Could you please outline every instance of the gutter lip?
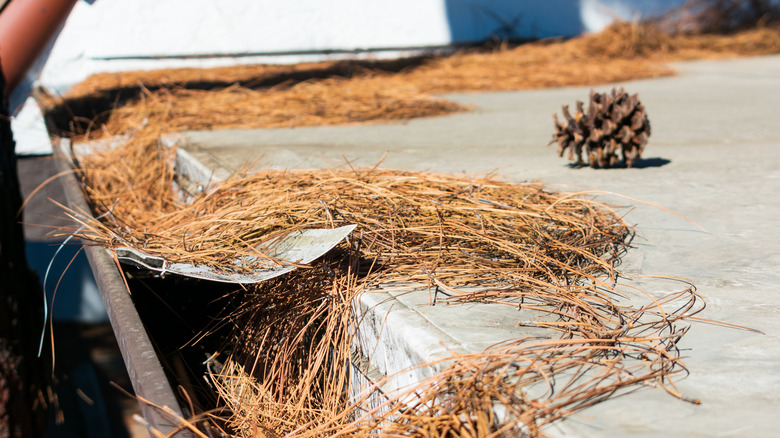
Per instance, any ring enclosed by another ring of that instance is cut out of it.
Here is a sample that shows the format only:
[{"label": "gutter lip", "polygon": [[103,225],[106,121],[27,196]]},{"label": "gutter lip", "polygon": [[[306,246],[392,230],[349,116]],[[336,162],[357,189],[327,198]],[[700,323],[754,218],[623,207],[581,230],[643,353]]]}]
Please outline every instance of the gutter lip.
[{"label": "gutter lip", "polygon": [[[158,406],[170,408],[177,417],[186,418],[183,412],[155,351],[153,345],[126,287],[122,275],[108,250],[100,246],[84,245],[84,249],[121,352],[122,357],[136,395]],[[78,211],[89,212],[89,207],[73,172],[73,164],[65,157],[70,157],[70,140],[53,137],[52,142],[56,162],[59,171],[65,174],[60,178],[69,207]],[[139,400],[139,405],[144,418],[149,426],[166,435],[177,430],[180,425],[176,420],[148,403]],[[194,437],[190,431],[182,430],[175,434],[176,437]]]}]

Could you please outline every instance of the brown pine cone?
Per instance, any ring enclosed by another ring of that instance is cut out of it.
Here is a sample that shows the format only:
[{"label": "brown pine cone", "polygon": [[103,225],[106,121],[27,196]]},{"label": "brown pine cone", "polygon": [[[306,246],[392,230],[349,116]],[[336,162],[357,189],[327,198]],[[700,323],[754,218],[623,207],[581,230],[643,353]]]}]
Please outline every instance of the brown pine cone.
[{"label": "brown pine cone", "polygon": [[562,110],[564,122],[559,121],[557,114],[553,114],[555,132],[548,145],[557,142],[559,157],[568,150],[568,159],[572,160],[577,157],[576,165],[584,166],[583,151],[588,158],[589,165],[594,168],[611,168],[619,164],[618,151],[622,151],[622,159],[626,166],[630,167],[639,159],[651,133],[650,124],[643,106],[640,102],[637,94],[629,95],[621,88],[603,94],[591,91],[587,114],[583,109],[583,102],[577,101],[574,116],[570,114],[568,105],[563,105]]}]

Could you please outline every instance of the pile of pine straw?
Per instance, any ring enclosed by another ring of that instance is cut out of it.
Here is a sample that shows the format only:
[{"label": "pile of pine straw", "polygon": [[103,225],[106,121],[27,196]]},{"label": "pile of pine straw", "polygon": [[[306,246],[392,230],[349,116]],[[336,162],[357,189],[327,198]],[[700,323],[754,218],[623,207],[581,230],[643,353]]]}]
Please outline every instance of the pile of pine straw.
[{"label": "pile of pine straw", "polygon": [[[254,254],[256,246],[283,230],[358,224],[351,237],[323,259],[288,275],[241,290],[241,307],[226,320],[234,327],[231,345],[209,375],[227,413],[198,418],[235,436],[373,436],[377,435],[454,436],[540,435],[546,424],[638,384],[660,387],[680,398],[669,377],[684,370],[676,344],[687,330],[675,323],[702,310],[693,286],[638,305],[631,302],[616,266],[632,232],[613,210],[595,200],[548,190],[540,183],[511,184],[492,176],[431,174],[378,168],[268,171],[239,174],[190,200],[181,200],[175,189],[170,164],[174,151],[158,145],[159,132],[144,131],[122,148],[108,149],[83,158],[79,172],[98,221],[74,211],[71,215],[84,226],[77,234],[83,240],[106,246],[131,246],[169,259],[223,267],[238,256]],[[378,398],[378,387],[357,385],[349,365],[359,320],[352,307],[359,295],[378,289],[439,291],[445,303],[497,303],[519,308],[518,318],[534,314],[532,325],[549,334],[540,337],[511,339],[481,353],[442,358],[443,371],[417,385],[384,395],[377,406],[366,401]]]},{"label": "pile of pine straw", "polygon": [[[632,232],[612,208],[589,198],[551,191],[537,183],[511,184],[492,176],[456,176],[381,169],[338,169],[243,172],[188,201],[176,193],[171,162],[175,152],[158,144],[163,130],[243,126],[301,126],[432,115],[460,109],[427,93],[461,90],[510,89],[590,84],[672,73],[655,60],[780,52],[778,29],[756,29],[728,37],[672,37],[638,25],[621,25],[596,35],[560,42],[543,42],[490,53],[467,53],[428,62],[397,74],[363,70],[353,75],[254,88],[247,84],[286,69],[311,69],[317,66],[249,67],[234,70],[178,71],[182,80],[164,83],[174,72],[95,76],[68,97],[72,100],[142,83],[140,95],[89,124],[74,118],[70,135],[132,133],[125,146],[84,157],[77,170],[97,221],[80,212],[70,213],[82,226],[77,237],[104,246],[131,246],[172,260],[220,266],[285,230],[358,224],[357,230],[325,258],[283,277],[238,291],[243,301],[238,311],[227,319],[234,326],[233,349],[226,349],[209,374],[225,411],[205,413],[181,426],[208,423],[234,436],[457,436],[542,435],[542,426],[622,391],[644,385],[657,386],[682,399],[669,378],[684,370],[677,344],[687,329],[677,323],[702,309],[693,286],[636,304],[642,293],[624,282],[616,266]],[[380,397],[379,407],[366,402],[377,398],[376,387],[355,388],[350,363],[358,317],[352,309],[356,298],[378,287],[411,290],[418,287],[447,293],[449,303],[496,302],[540,315],[533,325],[550,333],[547,337],[512,339],[478,354],[442,358],[443,371],[416,386]],[[241,83],[218,91],[187,90],[187,82],[210,80]],[[351,389],[363,395],[349,398]]]}]

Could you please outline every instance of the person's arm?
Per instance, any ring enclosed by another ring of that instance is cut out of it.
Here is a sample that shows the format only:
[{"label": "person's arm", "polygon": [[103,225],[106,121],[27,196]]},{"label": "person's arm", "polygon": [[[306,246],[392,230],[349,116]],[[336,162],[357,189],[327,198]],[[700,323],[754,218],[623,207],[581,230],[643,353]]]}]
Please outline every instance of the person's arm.
[{"label": "person's arm", "polygon": [[9,95],[19,83],[62,23],[68,16],[77,0],[12,0],[0,11],[0,67],[5,76],[6,84],[6,89]]}]

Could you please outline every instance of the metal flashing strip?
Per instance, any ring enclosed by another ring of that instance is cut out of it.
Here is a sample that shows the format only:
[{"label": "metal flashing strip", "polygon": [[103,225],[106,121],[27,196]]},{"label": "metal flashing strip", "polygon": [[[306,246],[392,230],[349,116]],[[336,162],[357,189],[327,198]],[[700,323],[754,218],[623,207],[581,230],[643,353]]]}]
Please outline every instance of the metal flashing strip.
[{"label": "metal flashing strip", "polygon": [[124,247],[112,248],[120,262],[162,274],[169,273],[204,280],[228,283],[245,284],[257,283],[277,277],[297,269],[293,263],[308,264],[325,254],[343,240],[355,229],[356,225],[350,225],[332,229],[310,229],[291,232],[277,242],[259,247],[257,252],[264,253],[275,260],[288,263],[278,263],[272,260],[263,260],[256,256],[249,256],[236,259],[233,263],[234,267],[253,266],[251,273],[230,272],[232,267],[228,265],[221,270],[205,266],[183,263],[170,263],[164,258],[148,254],[136,249]]}]

